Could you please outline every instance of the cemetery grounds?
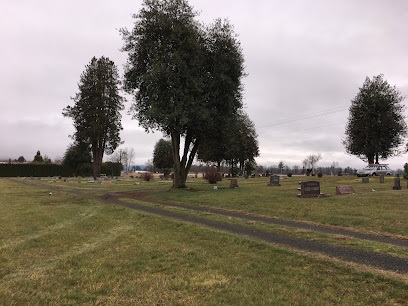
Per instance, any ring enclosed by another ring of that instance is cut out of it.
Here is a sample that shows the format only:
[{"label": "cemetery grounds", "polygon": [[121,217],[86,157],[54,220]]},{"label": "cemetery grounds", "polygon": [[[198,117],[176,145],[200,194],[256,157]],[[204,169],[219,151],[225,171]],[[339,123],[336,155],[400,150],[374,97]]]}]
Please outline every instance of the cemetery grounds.
[{"label": "cemetery grounds", "polygon": [[[268,186],[269,178],[238,179],[239,189],[229,189],[230,180],[225,179],[216,185],[227,188],[218,189],[201,179],[189,178],[188,190],[172,190],[170,181],[154,180],[146,183],[137,178],[123,177],[106,184],[89,184],[87,180],[43,178],[6,178],[0,179],[0,305],[91,304],[159,304],[254,305],[277,304],[312,305],[329,304],[352,305],[408,305],[408,197],[407,182],[402,179],[403,190],[392,190],[393,177],[386,177],[384,185],[379,183],[379,178],[370,178],[370,184],[361,184],[361,179],[353,176],[325,177],[303,177],[281,178],[281,186]],[[325,196],[318,198],[296,198],[299,181],[308,179],[318,180]],[[351,185],[357,194],[336,195],[336,185]],[[359,255],[356,260],[336,254],[340,250]],[[320,246],[322,251],[307,249],[308,244]],[[374,261],[366,263],[364,253]]]}]

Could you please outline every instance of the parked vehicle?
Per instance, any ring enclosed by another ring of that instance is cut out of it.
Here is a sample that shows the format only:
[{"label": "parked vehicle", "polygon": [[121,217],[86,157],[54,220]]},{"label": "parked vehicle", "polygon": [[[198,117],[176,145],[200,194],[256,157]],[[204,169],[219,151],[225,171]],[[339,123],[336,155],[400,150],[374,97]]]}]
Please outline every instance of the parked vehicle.
[{"label": "parked vehicle", "polygon": [[366,176],[370,176],[385,175],[390,176],[394,173],[393,172],[389,167],[387,164],[369,164],[368,166],[362,169],[357,171],[357,176],[359,177]]}]

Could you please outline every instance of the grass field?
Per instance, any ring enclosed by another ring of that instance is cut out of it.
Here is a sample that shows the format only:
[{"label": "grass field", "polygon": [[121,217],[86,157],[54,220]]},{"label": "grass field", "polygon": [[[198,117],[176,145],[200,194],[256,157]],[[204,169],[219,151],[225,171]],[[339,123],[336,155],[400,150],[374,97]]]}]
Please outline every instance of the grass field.
[{"label": "grass field", "polygon": [[[158,304],[175,305],[194,304],[217,305],[221,304],[236,305],[320,305],[324,304],[357,305],[408,305],[408,283],[390,275],[364,271],[330,260],[307,255],[275,246],[189,224],[155,216],[115,205],[104,204],[88,196],[131,190],[150,190],[151,198],[255,213],[287,219],[300,220],[351,228],[361,231],[408,237],[408,190],[392,191],[392,179],[381,185],[377,181],[364,186],[354,177],[323,177],[321,181],[322,191],[328,196],[315,199],[301,199],[296,197],[299,178],[281,180],[282,187],[268,187],[266,179],[239,180],[240,188],[218,190],[198,179],[188,185],[198,191],[171,190],[169,183],[148,182],[135,185],[136,180],[123,179],[111,185],[86,184],[85,180],[80,184],[75,180],[57,183],[52,180],[32,181],[36,186],[21,185],[20,178],[13,181],[0,178],[0,305],[91,304]],[[356,191],[355,195],[335,196],[335,184],[351,184]],[[50,195],[47,186],[61,186]],[[76,190],[84,193],[75,195],[63,190]],[[219,184],[228,186],[229,181],[225,180]],[[268,227],[261,223],[252,226]],[[400,247],[395,254],[404,252]],[[243,222],[237,219],[228,222]],[[281,230],[272,227],[267,230]]]}]

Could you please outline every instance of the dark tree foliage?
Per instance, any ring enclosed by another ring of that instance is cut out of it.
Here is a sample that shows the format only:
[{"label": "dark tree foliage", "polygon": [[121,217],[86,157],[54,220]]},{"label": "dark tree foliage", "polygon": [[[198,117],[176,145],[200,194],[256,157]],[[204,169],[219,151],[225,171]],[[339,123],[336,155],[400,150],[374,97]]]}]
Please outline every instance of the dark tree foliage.
[{"label": "dark tree foliage", "polygon": [[[222,66],[217,59],[227,48],[220,41],[231,46],[237,42],[234,37],[230,43],[227,36],[232,33],[230,26],[226,23],[217,22],[207,33],[195,19],[196,14],[185,0],[145,0],[142,10],[135,17],[135,23],[132,31],[121,29],[124,41],[123,51],[128,52],[128,59],[125,71],[125,89],[134,95],[134,102],[132,109],[134,116],[146,130],[157,129],[170,137],[172,143],[175,179],[173,187],[184,188],[188,172],[194,159],[201,140],[214,126],[214,114],[228,116],[241,105],[240,76],[225,82],[212,94],[217,82],[216,78],[220,79],[222,74],[231,76],[242,75],[243,61],[239,52],[238,56],[232,55],[240,49],[230,51],[230,56],[220,58]],[[239,92],[225,94],[221,90],[230,91],[232,88],[238,88]],[[184,147],[180,153],[181,137],[184,137]],[[221,98],[227,96],[227,100],[222,100],[223,105],[219,105]],[[213,72],[218,69],[221,71],[217,77]],[[214,95],[220,98],[217,100],[213,99]]]},{"label": "dark tree foliage", "polygon": [[222,21],[218,19],[212,25],[207,28],[205,44],[206,48],[206,63],[208,73],[211,77],[206,80],[208,96],[208,103],[211,114],[208,124],[208,129],[201,139],[198,151],[198,158],[204,162],[215,162],[217,165],[217,171],[220,172],[220,164],[226,157],[227,144],[229,136],[229,127],[237,111],[242,108],[242,85],[241,80],[244,75],[244,61],[239,41],[234,33],[231,25],[226,21]]},{"label": "dark tree foliage", "polygon": [[19,162],[26,162],[25,158],[22,156],[21,156],[16,160]]},{"label": "dark tree foliage", "polygon": [[167,176],[169,172],[169,169],[173,167],[173,162],[172,143],[170,140],[160,139],[155,145],[153,155],[153,161],[154,167],[161,169],[165,172],[165,176]]},{"label": "dark tree foliage", "polygon": [[63,111],[64,116],[69,117],[73,119],[76,131],[72,138],[78,143],[83,143],[90,146],[92,152],[93,162],[93,177],[100,177],[103,153],[111,154],[117,148],[120,143],[120,130],[122,130],[120,109],[123,110],[123,103],[124,99],[119,95],[119,86],[120,84],[118,70],[114,63],[107,58],[103,57],[98,59],[93,57],[91,61],[86,67],[85,71],[81,75],[79,85],[79,91],[73,99],[75,103],[74,107],[68,106]]},{"label": "dark tree foliage", "polygon": [[226,154],[226,159],[228,163],[231,167],[231,171],[234,176],[235,173],[234,168],[239,164],[239,169],[241,173],[243,173],[246,162],[255,162],[255,157],[259,156],[259,149],[256,131],[253,122],[249,119],[248,115],[240,111],[236,116],[236,117],[231,126],[229,127],[230,133],[229,132],[230,137],[228,141],[228,148]]},{"label": "dark tree foliage", "polygon": [[35,156],[34,157],[33,162],[39,163],[43,163],[44,161],[42,156],[41,155],[40,151],[38,150]]},{"label": "dark tree foliage", "polygon": [[383,79],[383,75],[373,76],[372,81],[367,77],[362,87],[357,95],[351,102],[348,121],[345,132],[346,137],[343,141],[347,153],[356,156],[369,163],[378,163],[380,158],[385,159],[400,154],[398,148],[402,144],[407,131],[403,113],[405,107],[400,103],[405,99],[396,88],[391,86],[387,81]]},{"label": "dark tree foliage", "polygon": [[87,167],[89,167],[85,165],[90,165],[92,160],[92,156],[90,151],[90,147],[87,144],[75,143],[69,146],[66,151],[64,157],[63,161],[63,165],[68,167],[74,170],[76,175],[87,175],[88,173]]}]

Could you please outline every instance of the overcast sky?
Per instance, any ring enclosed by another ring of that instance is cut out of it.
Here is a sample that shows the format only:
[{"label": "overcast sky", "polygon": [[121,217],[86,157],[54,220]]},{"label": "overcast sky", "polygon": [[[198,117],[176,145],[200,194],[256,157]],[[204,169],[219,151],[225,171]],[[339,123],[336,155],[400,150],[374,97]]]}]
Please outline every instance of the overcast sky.
[{"label": "overcast sky", "polygon": [[[263,165],[275,165],[282,161],[286,164],[297,165],[309,154],[322,153],[323,160],[317,165],[328,166],[335,160],[342,166],[363,167],[364,163],[356,157],[346,155],[341,143],[348,115],[348,107],[366,78],[382,73],[391,85],[395,85],[405,97],[408,93],[408,0],[381,1],[369,0],[310,0],[288,1],[259,0],[255,1],[231,0],[190,0],[190,4],[200,13],[199,19],[207,24],[219,17],[228,19],[234,26],[242,45],[248,75],[244,80],[245,90],[244,101],[247,112],[256,125],[259,138],[260,154],[257,163]],[[92,57],[106,56],[115,62],[122,73],[127,54],[120,52],[122,40],[117,29],[123,27],[132,28],[133,20],[131,16],[139,11],[142,1],[130,0],[90,0],[50,1],[19,0],[15,1],[0,1],[0,107],[0,159],[15,159],[22,155],[30,162],[38,150],[52,158],[61,157],[72,140],[68,137],[74,132],[71,119],[62,117],[62,109],[73,102],[69,99],[75,95],[80,75]],[[137,164],[143,164],[152,157],[153,146],[162,136],[161,132],[147,133],[126,113],[132,102],[129,96],[123,116],[122,147],[135,148]],[[385,161],[395,169],[401,168],[408,158],[407,154]]]}]

